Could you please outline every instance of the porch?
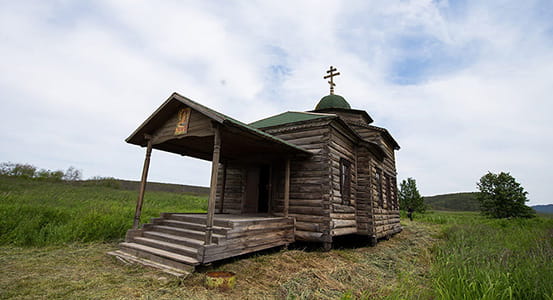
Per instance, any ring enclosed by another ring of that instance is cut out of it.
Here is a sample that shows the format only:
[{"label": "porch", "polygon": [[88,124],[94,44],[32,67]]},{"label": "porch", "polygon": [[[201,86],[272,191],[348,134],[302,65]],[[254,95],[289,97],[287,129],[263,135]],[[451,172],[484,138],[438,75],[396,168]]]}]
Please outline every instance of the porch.
[{"label": "porch", "polygon": [[[126,141],[146,148],[141,182],[132,229],[128,231],[125,242],[121,243],[121,249],[110,253],[123,260],[144,264],[177,274],[192,271],[194,266],[294,242],[294,219],[288,217],[288,210],[290,194],[290,159],[312,156],[311,152],[249,126],[208,108],[174,92]],[[211,161],[211,175],[207,214],[166,213],[141,226],[140,221],[151,155],[153,149],[196,158]],[[282,169],[283,177],[277,187],[282,188],[282,203],[278,210],[270,206],[273,168]],[[240,166],[245,172],[237,175],[235,166]],[[217,204],[219,214],[215,214]]]},{"label": "porch", "polygon": [[144,225],[139,229],[133,229],[128,231],[124,242],[120,244],[120,250],[107,253],[117,257],[121,260],[157,268],[177,276],[183,276],[193,271],[195,266],[274,247],[286,245],[294,241],[294,219],[287,217],[276,217],[265,214],[247,214],[243,215],[225,214],[214,214],[210,245],[205,243],[207,214],[175,213],[164,213],[158,218],[152,219],[150,223]]}]

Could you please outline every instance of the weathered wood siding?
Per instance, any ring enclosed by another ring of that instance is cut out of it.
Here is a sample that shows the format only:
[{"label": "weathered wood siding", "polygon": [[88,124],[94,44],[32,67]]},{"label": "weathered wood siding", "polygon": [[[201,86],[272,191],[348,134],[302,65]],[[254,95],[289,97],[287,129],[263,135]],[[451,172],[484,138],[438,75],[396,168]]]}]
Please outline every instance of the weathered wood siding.
[{"label": "weathered wood siding", "polygon": [[[265,130],[266,132],[310,151],[315,154],[309,158],[291,159],[289,215],[296,218],[296,239],[311,241],[330,241],[330,221],[329,217],[330,209],[330,178],[328,174],[330,163],[328,141],[331,134],[326,122],[314,122],[307,124],[298,124]],[[284,161],[273,165],[272,201],[271,206],[275,215],[282,215],[284,194]]]},{"label": "weathered wood siding", "polygon": [[246,169],[243,165],[231,164],[227,164],[225,183],[223,181],[224,177],[223,164],[219,166],[217,191],[215,208],[217,212],[221,212],[221,191],[224,183],[225,189],[225,194],[223,200],[223,208],[222,213],[239,214],[242,212],[242,202],[245,196],[246,180],[247,173]]},{"label": "weathered wood siding", "polygon": [[350,113],[343,111],[335,111],[337,112],[332,112],[339,116],[341,118],[348,123],[353,123],[368,124],[369,120],[365,118],[362,114],[358,113]]},{"label": "weathered wood siding", "polygon": [[[385,237],[401,231],[397,193],[395,158],[394,149],[392,145],[383,137],[383,133],[369,126],[363,126],[359,124],[350,124],[362,138],[377,144],[385,151],[386,157],[382,162],[377,160],[370,160],[373,162],[369,168],[371,175],[371,191],[370,196],[372,196],[372,220],[369,219],[369,225],[372,221],[372,230],[371,234],[378,238]],[[377,169],[381,170],[381,177],[380,181],[377,180]],[[382,196],[378,195],[382,192]]]},{"label": "weathered wood siding", "polygon": [[[354,141],[354,137],[349,133],[347,129],[335,123],[331,126],[330,139],[328,144],[329,150],[329,171],[331,178],[331,189],[330,194],[331,212],[330,233],[333,236],[357,233],[356,215],[357,185],[357,150]],[[341,193],[340,162],[343,159],[350,163],[350,178],[349,201],[347,201]]]},{"label": "weathered wood siding", "polygon": [[199,254],[203,257],[203,263],[211,262],[231,257],[291,243],[294,242],[294,222],[292,218],[269,218],[264,220],[248,221],[237,221],[235,220],[228,222],[231,223],[231,228],[222,232],[224,238],[217,244],[213,244],[208,246],[204,246],[203,253]]},{"label": "weathered wood siding", "polygon": [[370,235],[374,234],[373,229],[374,225],[373,214],[373,195],[371,185],[372,180],[371,175],[371,168],[374,163],[375,159],[368,149],[364,147],[359,147],[357,151],[357,173],[358,179],[357,192],[356,213],[357,229],[359,234]]},{"label": "weathered wood siding", "polygon": [[[178,121],[178,110],[161,126],[153,133],[153,140],[154,144],[162,143],[169,140],[181,138],[189,136],[203,137],[204,136],[210,136],[214,134],[210,119],[206,117],[202,114],[194,110],[191,110],[190,115],[189,124],[187,133],[179,135],[175,135],[175,129],[177,125]],[[184,104],[181,108],[185,108]]]}]

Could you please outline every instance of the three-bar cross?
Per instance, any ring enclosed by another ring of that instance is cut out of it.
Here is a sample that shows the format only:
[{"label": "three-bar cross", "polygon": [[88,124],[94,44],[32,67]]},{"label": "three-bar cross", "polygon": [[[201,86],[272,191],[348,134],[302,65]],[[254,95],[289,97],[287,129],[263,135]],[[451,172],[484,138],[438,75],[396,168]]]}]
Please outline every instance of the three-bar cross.
[{"label": "three-bar cross", "polygon": [[340,75],[340,73],[339,72],[335,73],[334,72],[338,70],[332,66],[330,66],[330,69],[325,72],[330,74],[323,77],[323,79],[331,78],[329,79],[331,80],[327,82],[330,84],[330,94],[334,94],[334,88],[335,84],[333,81],[333,77],[336,76]]}]

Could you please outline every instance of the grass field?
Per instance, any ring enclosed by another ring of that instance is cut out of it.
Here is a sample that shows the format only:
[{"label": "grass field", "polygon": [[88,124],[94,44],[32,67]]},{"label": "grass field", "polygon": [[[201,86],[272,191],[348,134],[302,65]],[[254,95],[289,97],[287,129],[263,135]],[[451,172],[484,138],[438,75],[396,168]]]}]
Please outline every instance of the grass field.
[{"label": "grass field", "polygon": [[[289,250],[276,249],[211,265],[210,270],[225,270],[237,273],[237,287],[230,291],[208,290],[202,286],[205,270],[201,270],[182,281],[151,269],[125,265],[104,253],[115,248],[132,222],[136,193],[102,186],[81,187],[60,183],[51,183],[0,177],[0,299],[65,299],[69,298],[98,299],[369,299],[377,298],[392,299],[553,299],[553,219],[540,217],[526,220],[489,220],[475,213],[435,212],[415,216],[415,221],[402,220],[404,231],[372,248],[362,239],[342,240],[338,248],[328,252],[313,249],[293,248]],[[144,220],[166,211],[205,211],[205,198],[151,191],[145,195]]]},{"label": "grass field", "polygon": [[[73,242],[103,242],[119,240],[132,225],[132,221],[136,204],[137,192],[117,189],[109,186],[95,185],[85,186],[59,182],[51,182],[0,176],[0,245],[39,246],[60,245]],[[204,212],[207,208],[206,197],[154,191],[156,192],[146,192],[142,214],[142,220],[146,221],[153,217],[158,217],[161,212],[181,211],[196,212]]]}]

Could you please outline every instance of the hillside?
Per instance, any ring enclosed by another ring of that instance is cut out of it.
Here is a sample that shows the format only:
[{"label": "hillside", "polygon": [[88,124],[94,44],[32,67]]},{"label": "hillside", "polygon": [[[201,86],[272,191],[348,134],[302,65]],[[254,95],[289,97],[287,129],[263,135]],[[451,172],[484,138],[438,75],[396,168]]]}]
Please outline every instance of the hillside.
[{"label": "hillside", "polygon": [[531,206],[533,209],[540,213],[553,213],[553,204],[548,204],[546,205],[539,205]]},{"label": "hillside", "polygon": [[[147,191],[156,191],[174,193],[181,193],[199,195],[205,195],[209,194],[209,187],[196,186],[177,184],[173,184],[153,182],[148,182],[146,188]],[[134,181],[116,179],[119,183],[121,189],[138,191],[140,185],[140,181]]]},{"label": "hillside", "polygon": [[424,202],[433,210],[460,211],[479,211],[480,205],[476,197],[476,192],[464,192],[465,193],[442,194],[444,195],[426,196],[424,198]]}]

